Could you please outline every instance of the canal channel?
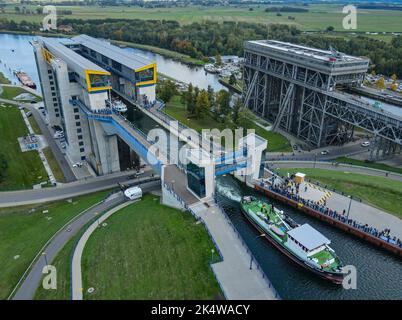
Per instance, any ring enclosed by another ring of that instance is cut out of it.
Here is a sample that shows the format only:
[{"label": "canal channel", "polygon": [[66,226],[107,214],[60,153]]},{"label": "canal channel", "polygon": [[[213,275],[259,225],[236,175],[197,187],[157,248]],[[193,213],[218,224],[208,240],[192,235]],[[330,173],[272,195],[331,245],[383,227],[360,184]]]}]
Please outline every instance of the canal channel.
[{"label": "canal channel", "polygon": [[[252,189],[241,183],[230,175],[218,177],[216,184],[218,200],[222,203],[229,217],[257,259],[262,268],[283,299],[402,299],[402,264],[400,259],[358,239],[312,218],[294,209],[275,202],[275,206],[285,211],[299,223],[308,223],[321,232],[332,241],[332,246],[346,265],[354,265],[357,269],[357,290],[348,290],[318,278],[307,271],[299,268],[278,252],[264,238],[255,238],[258,234],[248,223],[240,212],[239,201],[242,196],[251,194],[262,197]],[[28,73],[39,86],[39,81],[36,70],[32,49],[28,42],[34,37],[0,34],[0,70],[5,72],[6,77],[10,75],[4,67],[4,63],[12,69],[20,69]],[[196,86],[205,87],[210,83],[217,90],[217,77],[213,75],[206,75],[202,68],[194,69],[173,60],[148,52],[140,50],[146,56],[157,61],[159,70],[171,77],[177,77],[184,81],[189,78]],[[127,117],[143,131],[147,133],[150,129],[160,127],[157,123],[136,108],[130,108]],[[127,49],[137,53],[137,49]]]}]

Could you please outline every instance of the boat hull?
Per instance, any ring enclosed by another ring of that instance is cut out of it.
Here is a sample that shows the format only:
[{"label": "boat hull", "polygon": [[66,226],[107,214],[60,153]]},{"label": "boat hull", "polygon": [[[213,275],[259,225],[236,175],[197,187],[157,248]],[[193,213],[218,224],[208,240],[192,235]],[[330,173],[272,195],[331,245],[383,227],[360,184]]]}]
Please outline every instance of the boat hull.
[{"label": "boat hull", "polygon": [[307,264],[289,251],[280,244],[269,235],[266,230],[262,228],[256,223],[254,221],[241,206],[242,213],[251,225],[255,228],[261,233],[265,234],[265,239],[272,245],[292,261],[303,268],[308,270],[312,272],[322,278],[330,281],[336,284],[342,284],[344,278],[343,274],[334,274],[327,272],[323,272],[312,267]]}]

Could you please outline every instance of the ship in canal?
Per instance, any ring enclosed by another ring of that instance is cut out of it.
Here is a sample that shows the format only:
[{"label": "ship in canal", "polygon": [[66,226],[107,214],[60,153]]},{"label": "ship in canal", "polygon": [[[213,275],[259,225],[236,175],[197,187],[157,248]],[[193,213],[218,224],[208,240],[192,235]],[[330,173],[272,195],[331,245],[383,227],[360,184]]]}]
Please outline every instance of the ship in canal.
[{"label": "ship in canal", "polygon": [[342,262],[330,246],[330,240],[308,224],[299,225],[287,215],[273,206],[251,196],[244,196],[241,201],[241,208],[242,212],[249,222],[277,249],[298,265],[316,274],[322,278],[329,280],[337,284],[341,284],[344,277]]},{"label": "ship in canal", "polygon": [[36,85],[29,75],[24,72],[18,71],[13,72],[22,85],[30,88],[35,89],[37,88]]}]

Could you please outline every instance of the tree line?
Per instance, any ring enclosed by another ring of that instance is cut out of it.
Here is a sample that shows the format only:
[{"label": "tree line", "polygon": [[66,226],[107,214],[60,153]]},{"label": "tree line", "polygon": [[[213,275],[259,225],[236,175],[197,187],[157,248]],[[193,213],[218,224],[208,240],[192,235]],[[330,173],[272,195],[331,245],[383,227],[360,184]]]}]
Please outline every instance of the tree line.
[{"label": "tree line", "polygon": [[216,121],[223,124],[227,127],[247,127],[247,122],[254,118],[250,111],[243,105],[240,98],[237,98],[232,107],[231,104],[231,97],[229,92],[225,90],[221,90],[217,92],[210,86],[206,89],[200,89],[190,83],[186,91],[179,92],[177,89],[175,84],[169,80],[165,80],[158,83],[157,88],[157,96],[167,104],[168,104],[174,96],[180,96],[180,102],[186,109],[188,116],[197,119],[202,119],[211,117]]},{"label": "tree line", "polygon": [[[272,39],[300,44],[327,50],[331,46],[344,53],[357,56],[365,56],[370,58],[372,63],[371,68],[379,74],[390,75],[396,73],[400,78],[402,74],[402,36],[395,36],[390,43],[360,35],[349,38],[332,34],[330,38],[322,34],[305,34],[294,26],[279,24],[268,25],[256,23],[227,21],[222,23],[210,21],[196,22],[186,25],[181,25],[176,21],[165,20],[113,19],[80,20],[66,18],[57,20],[59,24],[68,24],[72,26],[75,33],[79,34],[83,33],[96,37],[144,44],[163,48],[189,55],[193,58],[205,60],[209,57],[221,54],[243,56],[243,41],[255,39]],[[40,23],[29,23],[25,21],[16,22],[5,19],[0,19],[0,29],[9,30],[37,31],[40,27]]]}]

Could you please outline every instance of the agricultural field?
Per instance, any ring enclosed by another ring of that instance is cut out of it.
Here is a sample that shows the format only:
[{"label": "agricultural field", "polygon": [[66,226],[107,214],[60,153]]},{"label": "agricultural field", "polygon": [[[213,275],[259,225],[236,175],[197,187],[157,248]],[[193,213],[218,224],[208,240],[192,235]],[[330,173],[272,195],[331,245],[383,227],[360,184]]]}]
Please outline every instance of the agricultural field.
[{"label": "agricultural field", "polygon": [[[296,26],[302,30],[323,30],[332,25],[336,31],[345,31],[342,27],[342,21],[345,15],[342,12],[342,5],[338,4],[314,4],[306,7],[301,7],[309,10],[309,12],[283,12],[281,16],[277,16],[275,12],[264,12],[269,5],[237,6],[214,7],[194,6],[179,8],[149,8],[114,6],[110,7],[88,6],[64,6],[59,8],[63,10],[72,10],[72,15],[59,15],[58,18],[81,19],[104,19],[108,18],[121,19],[134,19],[175,20],[182,24],[186,24],[208,20],[221,22],[226,21],[238,21],[262,23],[266,24],[271,23],[291,24]],[[380,32],[394,32],[401,31],[400,23],[402,16],[402,11],[358,9],[357,16],[357,32],[371,31]],[[6,7],[5,13],[0,13],[0,18],[4,17],[19,22],[23,20],[31,22],[41,22],[44,15],[34,14],[17,14],[14,8],[14,3]],[[26,6],[34,11],[37,6]],[[294,17],[294,20],[288,19],[289,16]]]}]

